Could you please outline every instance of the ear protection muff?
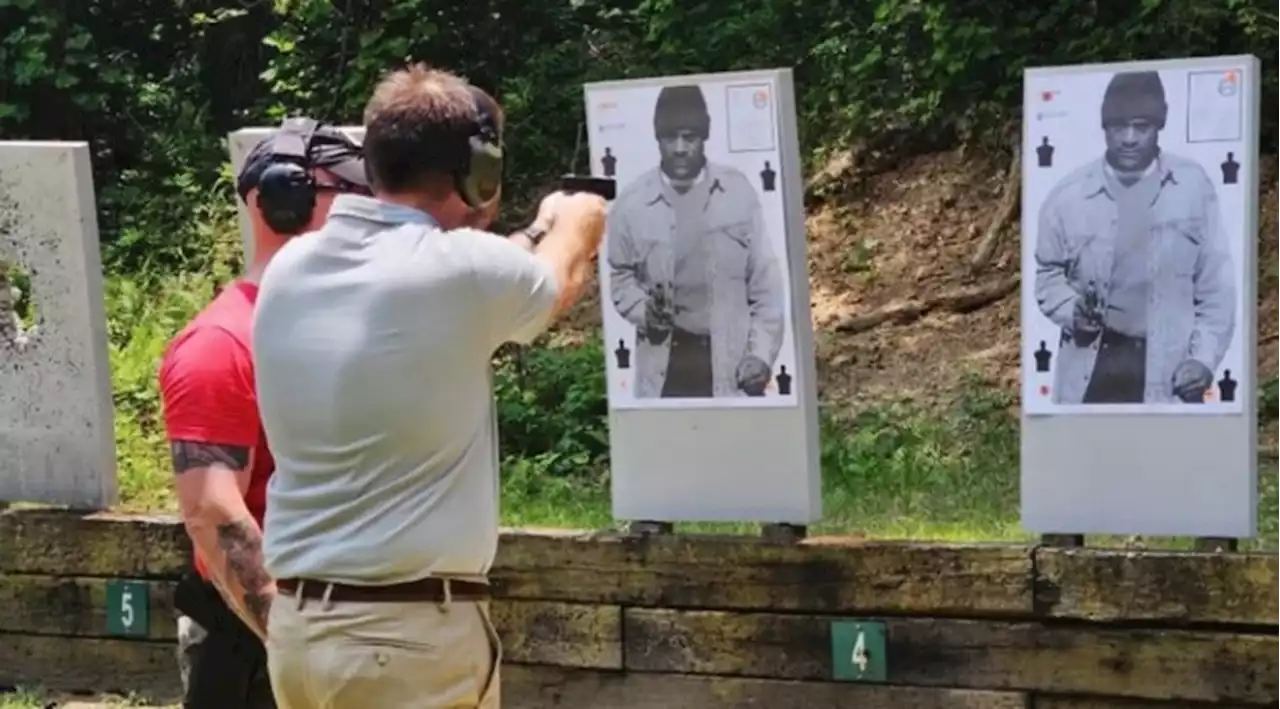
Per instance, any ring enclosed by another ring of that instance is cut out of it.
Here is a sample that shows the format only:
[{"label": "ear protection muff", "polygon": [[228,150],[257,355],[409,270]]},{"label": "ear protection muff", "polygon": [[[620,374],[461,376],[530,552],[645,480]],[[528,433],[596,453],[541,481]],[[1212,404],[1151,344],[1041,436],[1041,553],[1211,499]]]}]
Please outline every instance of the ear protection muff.
[{"label": "ear protection muff", "polygon": [[291,235],[301,232],[311,220],[316,203],[317,193],[315,179],[307,168],[307,151],[318,124],[315,120],[307,118],[289,118],[284,121],[273,141],[272,164],[265,168],[259,179],[256,203],[267,225],[277,233]]},{"label": "ear protection muff", "polygon": [[486,95],[475,87],[469,86],[476,107],[477,117],[475,128],[468,140],[468,158],[455,175],[456,188],[468,206],[477,209],[486,205],[496,198],[500,190],[503,173],[504,147],[494,105]]}]

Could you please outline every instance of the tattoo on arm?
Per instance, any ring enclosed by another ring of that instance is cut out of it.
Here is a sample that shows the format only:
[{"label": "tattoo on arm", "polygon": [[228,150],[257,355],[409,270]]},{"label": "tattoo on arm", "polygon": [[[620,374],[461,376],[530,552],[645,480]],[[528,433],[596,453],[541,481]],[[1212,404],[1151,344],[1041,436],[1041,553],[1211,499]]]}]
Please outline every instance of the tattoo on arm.
[{"label": "tattoo on arm", "polygon": [[243,470],[248,467],[251,450],[247,447],[179,440],[171,443],[170,447],[175,475],[181,475],[193,469],[211,467],[217,465],[236,471]]},{"label": "tattoo on arm", "polygon": [[241,519],[222,524],[217,527],[218,542],[226,557],[227,575],[241,586],[244,592],[242,599],[245,608],[263,631],[267,628],[267,618],[273,598],[267,589],[272,580],[263,567],[261,536],[253,520]]}]

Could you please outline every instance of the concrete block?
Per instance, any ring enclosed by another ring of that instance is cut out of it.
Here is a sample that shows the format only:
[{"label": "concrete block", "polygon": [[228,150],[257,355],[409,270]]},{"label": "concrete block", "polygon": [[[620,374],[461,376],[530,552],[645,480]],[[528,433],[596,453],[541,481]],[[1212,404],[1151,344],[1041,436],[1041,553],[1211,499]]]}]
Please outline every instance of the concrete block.
[{"label": "concrete block", "polygon": [[81,142],[0,142],[0,261],[15,264],[29,276],[37,317],[35,332],[16,335],[10,318],[8,328],[0,328],[0,500],[35,502],[98,510],[116,502],[117,492],[112,396],[95,196],[88,144]]},{"label": "concrete block", "polygon": [[[271,127],[250,127],[235,131],[227,135],[233,176],[237,176],[249,152],[259,143],[273,134],[277,128]],[[253,243],[250,220],[244,203],[237,194],[236,199],[238,211],[245,266],[253,261]],[[363,142],[365,131],[364,126],[340,126],[337,128],[358,144]]]}]

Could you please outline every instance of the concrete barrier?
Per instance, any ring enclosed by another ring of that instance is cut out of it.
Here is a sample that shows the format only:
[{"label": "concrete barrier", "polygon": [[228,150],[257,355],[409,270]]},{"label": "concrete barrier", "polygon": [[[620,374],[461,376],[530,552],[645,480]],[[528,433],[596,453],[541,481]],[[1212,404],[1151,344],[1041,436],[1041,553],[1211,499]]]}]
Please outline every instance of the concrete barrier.
[{"label": "concrete barrier", "polygon": [[0,313],[9,327],[0,328],[0,500],[50,503],[82,509],[105,509],[117,500],[113,420],[113,408],[94,191],[88,144],[64,142],[0,142],[0,265],[18,266],[30,276],[32,296],[39,317],[33,332],[15,333],[10,313]]}]

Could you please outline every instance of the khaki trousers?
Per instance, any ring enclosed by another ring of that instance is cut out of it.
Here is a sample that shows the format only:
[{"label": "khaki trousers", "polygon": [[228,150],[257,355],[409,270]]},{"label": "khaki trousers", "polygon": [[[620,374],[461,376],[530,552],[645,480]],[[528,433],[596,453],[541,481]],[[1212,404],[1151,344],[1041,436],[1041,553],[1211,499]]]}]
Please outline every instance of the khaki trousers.
[{"label": "khaki trousers", "polygon": [[279,709],[499,709],[501,645],[490,619],[487,602],[465,601],[403,603],[399,602],[340,602],[306,599],[279,594],[269,614],[267,650],[270,679]]}]

